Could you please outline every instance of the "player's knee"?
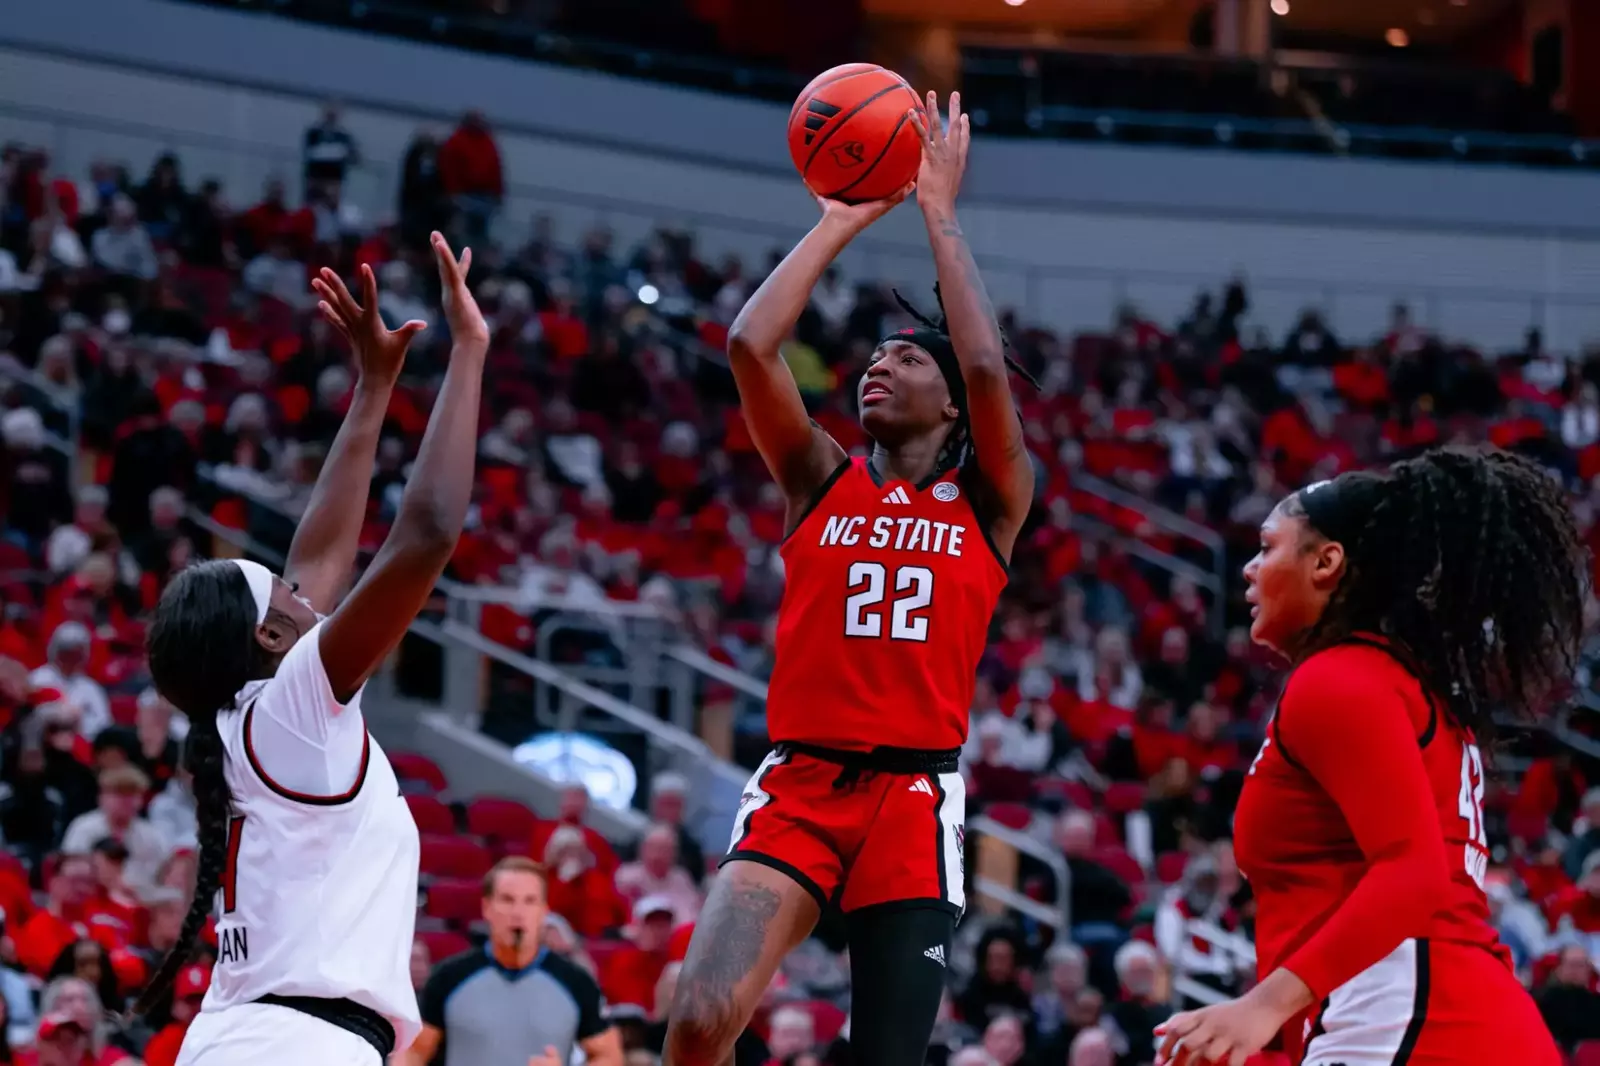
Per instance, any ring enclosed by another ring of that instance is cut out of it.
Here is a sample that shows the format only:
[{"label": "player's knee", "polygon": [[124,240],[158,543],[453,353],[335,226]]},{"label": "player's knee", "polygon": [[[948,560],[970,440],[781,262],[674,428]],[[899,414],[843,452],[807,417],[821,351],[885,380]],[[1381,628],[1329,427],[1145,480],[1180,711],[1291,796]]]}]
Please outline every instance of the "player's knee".
[{"label": "player's knee", "polygon": [[718,996],[697,983],[693,974],[686,972],[680,977],[670,1012],[664,1062],[668,1066],[721,1066],[744,1027],[736,1005],[729,997]]}]

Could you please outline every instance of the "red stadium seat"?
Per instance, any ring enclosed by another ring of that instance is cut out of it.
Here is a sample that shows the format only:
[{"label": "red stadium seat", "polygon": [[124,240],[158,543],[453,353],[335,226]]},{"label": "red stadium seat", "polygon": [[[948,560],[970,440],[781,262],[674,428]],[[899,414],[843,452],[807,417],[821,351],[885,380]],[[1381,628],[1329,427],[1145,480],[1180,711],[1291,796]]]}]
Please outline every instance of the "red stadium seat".
[{"label": "red stadium seat", "polygon": [[1097,805],[1094,791],[1087,785],[1082,782],[1058,778],[1040,778],[1034,782],[1034,796],[1042,800],[1056,800],[1075,808],[1084,809],[1092,809]]},{"label": "red stadium seat", "polygon": [[1095,813],[1095,844],[1102,847],[1119,846],[1123,843],[1124,833],[1122,819],[1113,817],[1102,811]]},{"label": "red stadium seat", "polygon": [[115,723],[121,725],[132,725],[136,723],[138,711],[138,696],[131,694],[120,693],[109,696],[110,707],[112,718]]},{"label": "red stadium seat", "polygon": [[501,842],[514,842],[523,846],[530,839],[534,826],[541,820],[536,813],[518,801],[502,797],[484,796],[473,800],[466,808],[466,821],[468,832],[483,839]]},{"label": "red stadium seat", "polygon": [[1009,829],[1020,830],[1026,829],[1032,823],[1033,813],[1027,806],[1017,803],[994,803],[984,809],[984,814]]},{"label": "red stadium seat", "polygon": [[814,1034],[817,1044],[824,1045],[832,1042],[838,1035],[849,1016],[835,1004],[822,1000],[808,1000],[795,1003],[792,1005],[808,1012],[813,1020]]},{"label": "red stadium seat", "polygon": [[483,889],[481,881],[449,877],[441,877],[430,882],[427,887],[423,914],[428,917],[440,919],[458,926],[466,926],[482,918]]},{"label": "red stadium seat", "polygon": [[598,939],[593,939],[586,942],[585,947],[598,972],[604,974],[611,959],[628,946],[625,942],[616,940]]},{"label": "red stadium seat", "polygon": [[464,837],[424,835],[421,842],[420,872],[430,877],[443,877],[463,879],[482,878],[493,864],[494,858],[489,849],[477,842]]},{"label": "red stadium seat", "polygon": [[1527,842],[1536,842],[1543,839],[1549,831],[1548,817],[1536,812],[1524,812],[1512,811],[1507,816],[1507,833],[1514,838]]},{"label": "red stadium seat", "polygon": [[1145,880],[1144,870],[1137,861],[1121,846],[1101,847],[1093,856],[1094,860],[1102,865],[1131,886],[1141,885]]},{"label": "red stadium seat", "polygon": [[1590,1040],[1579,1044],[1575,1050],[1572,1061],[1572,1066],[1600,1066],[1600,1041]]},{"label": "red stadium seat", "polygon": [[426,944],[432,961],[435,965],[445,959],[463,953],[471,948],[471,942],[467,937],[453,930],[420,931],[417,936]]},{"label": "red stadium seat", "polygon": [[419,831],[425,834],[449,835],[458,832],[454,815],[448,806],[434,796],[425,794],[412,794],[405,797]]},{"label": "red stadium seat", "polygon": [[[403,790],[408,792],[421,791],[437,792],[446,790],[448,786],[446,777],[434,761],[423,755],[412,753],[391,753],[389,759]],[[409,786],[423,786],[418,788]]]},{"label": "red stadium seat", "polygon": [[1108,812],[1118,815],[1125,815],[1142,809],[1147,797],[1146,787],[1143,783],[1129,782],[1118,782],[1110,785],[1104,795],[1104,806]]},{"label": "red stadium seat", "polygon": [[1157,856],[1155,870],[1157,878],[1164,883],[1170,884],[1179,881],[1182,877],[1188,862],[1189,855],[1180,851],[1171,851]]}]

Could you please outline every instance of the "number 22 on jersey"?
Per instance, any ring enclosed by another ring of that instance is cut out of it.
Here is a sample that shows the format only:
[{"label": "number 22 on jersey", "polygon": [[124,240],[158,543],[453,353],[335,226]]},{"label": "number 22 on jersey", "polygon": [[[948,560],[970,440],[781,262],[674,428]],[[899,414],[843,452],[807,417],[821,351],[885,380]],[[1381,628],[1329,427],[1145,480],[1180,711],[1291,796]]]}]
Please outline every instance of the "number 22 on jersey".
[{"label": "number 22 on jersey", "polygon": [[1461,781],[1458,796],[1458,814],[1467,824],[1467,840],[1464,846],[1464,869],[1481,891],[1485,889],[1488,855],[1487,837],[1484,825],[1483,804],[1485,787],[1483,763],[1480,749],[1476,744],[1464,743],[1462,747]]},{"label": "number 22 on jersey", "polygon": [[[893,596],[889,595],[889,568],[878,562],[858,561],[851,564],[848,573],[850,594],[845,601],[845,636],[860,638],[878,638],[884,635],[885,612],[889,617],[889,638],[895,640],[928,642],[929,620],[923,612],[932,602],[934,575],[928,567],[910,565],[898,566],[893,569]],[[887,613],[884,608],[885,599],[889,600]]]}]

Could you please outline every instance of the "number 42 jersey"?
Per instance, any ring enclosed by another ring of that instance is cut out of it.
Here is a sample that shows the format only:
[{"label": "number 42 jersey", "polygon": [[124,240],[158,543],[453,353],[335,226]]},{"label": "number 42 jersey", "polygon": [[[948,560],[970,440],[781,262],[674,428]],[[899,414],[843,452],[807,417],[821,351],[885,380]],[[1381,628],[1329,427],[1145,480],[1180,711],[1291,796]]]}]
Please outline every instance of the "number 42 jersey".
[{"label": "number 42 jersey", "polygon": [[787,581],[778,616],[774,669],[769,683],[768,714],[770,739],[855,751],[883,746],[918,749],[955,749],[965,742],[977,668],[1007,571],[954,469],[918,484],[881,478],[868,459],[853,458],[840,465],[781,548]]}]

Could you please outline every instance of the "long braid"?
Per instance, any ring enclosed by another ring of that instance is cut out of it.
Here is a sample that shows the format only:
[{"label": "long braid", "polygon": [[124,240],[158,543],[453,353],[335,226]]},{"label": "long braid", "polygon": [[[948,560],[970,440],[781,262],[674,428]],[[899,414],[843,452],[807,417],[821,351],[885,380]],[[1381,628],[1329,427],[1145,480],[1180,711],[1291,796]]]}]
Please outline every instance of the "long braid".
[{"label": "long braid", "polygon": [[176,942],[163,959],[134,1006],[135,1013],[144,1014],[153,1008],[192,957],[222,881],[227,861],[231,798],[224,772],[224,749],[213,715],[193,721],[185,745],[185,762],[192,776],[197,811],[198,861],[193,896]]},{"label": "long braid", "polygon": [[1521,719],[1536,719],[1569,692],[1577,662],[1589,585],[1588,555],[1561,487],[1532,460],[1497,450],[1446,448],[1395,465],[1387,474],[1346,474],[1339,480],[1353,494],[1370,493],[1373,501],[1355,532],[1344,539],[1348,568],[1317,623],[1296,643],[1295,660],[1364,632],[1383,634],[1457,723],[1470,730],[1482,745],[1494,741],[1496,712],[1506,711]]},{"label": "long braid", "polygon": [[250,681],[270,676],[273,666],[255,636],[255,607],[248,584],[238,567],[229,562],[206,562],[180,572],[163,593],[147,638],[151,672],[159,692],[190,717],[191,727],[185,746],[185,762],[192,775],[199,847],[195,891],[177,941],[163,960],[134,1008],[142,1013],[151,1009],[193,954],[226,870],[232,799],[225,776],[225,749],[218,728],[218,714],[234,708],[237,694]]}]

